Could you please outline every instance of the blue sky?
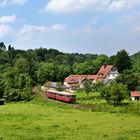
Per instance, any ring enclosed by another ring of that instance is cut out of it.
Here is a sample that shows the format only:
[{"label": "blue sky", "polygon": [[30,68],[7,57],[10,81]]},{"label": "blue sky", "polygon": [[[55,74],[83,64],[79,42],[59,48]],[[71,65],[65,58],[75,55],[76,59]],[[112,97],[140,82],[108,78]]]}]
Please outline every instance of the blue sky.
[{"label": "blue sky", "polygon": [[7,45],[10,44],[18,49],[30,49],[42,47],[49,48],[54,48],[64,52],[94,53],[113,55],[118,51],[122,49],[126,49],[130,54],[134,54],[140,50],[140,0],[0,0],[0,41],[4,41]]}]

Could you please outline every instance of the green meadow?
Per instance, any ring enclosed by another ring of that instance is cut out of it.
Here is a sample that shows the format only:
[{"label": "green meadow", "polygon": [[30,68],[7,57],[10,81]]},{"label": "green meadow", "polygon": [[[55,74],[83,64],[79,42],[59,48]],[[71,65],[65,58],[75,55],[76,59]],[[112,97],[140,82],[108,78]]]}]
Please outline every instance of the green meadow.
[{"label": "green meadow", "polygon": [[130,140],[140,140],[140,116],[137,114],[114,113],[104,112],[85,111],[73,108],[71,105],[43,99],[41,97],[37,97],[29,102],[8,103],[4,106],[0,106],[0,140],[73,140]]}]

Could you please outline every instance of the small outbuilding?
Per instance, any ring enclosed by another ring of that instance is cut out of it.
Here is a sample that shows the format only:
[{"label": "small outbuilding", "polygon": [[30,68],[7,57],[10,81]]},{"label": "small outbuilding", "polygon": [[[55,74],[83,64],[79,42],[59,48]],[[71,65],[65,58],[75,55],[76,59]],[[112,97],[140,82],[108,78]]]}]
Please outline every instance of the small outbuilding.
[{"label": "small outbuilding", "polygon": [[135,100],[139,101],[140,99],[140,91],[135,91],[131,92],[131,99],[134,101]]},{"label": "small outbuilding", "polygon": [[4,101],[6,101],[4,99],[0,99],[0,105],[4,105]]}]

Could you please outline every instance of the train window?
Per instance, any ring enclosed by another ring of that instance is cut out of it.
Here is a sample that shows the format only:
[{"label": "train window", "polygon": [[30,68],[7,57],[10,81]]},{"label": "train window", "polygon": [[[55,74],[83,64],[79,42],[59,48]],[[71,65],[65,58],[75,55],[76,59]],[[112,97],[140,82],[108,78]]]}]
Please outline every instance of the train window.
[{"label": "train window", "polygon": [[49,92],[48,93],[48,94],[52,94],[55,95],[57,93]]},{"label": "train window", "polygon": [[64,97],[69,97],[66,95],[61,95]]},{"label": "train window", "polygon": [[66,97],[70,97],[72,96],[68,96]]},{"label": "train window", "polygon": [[75,98],[76,96],[75,95],[71,95],[71,97]]},{"label": "train window", "polygon": [[68,96],[67,97],[71,98],[76,96],[74,95],[70,95]]},{"label": "train window", "polygon": [[59,96],[63,96],[65,95],[57,94]]}]

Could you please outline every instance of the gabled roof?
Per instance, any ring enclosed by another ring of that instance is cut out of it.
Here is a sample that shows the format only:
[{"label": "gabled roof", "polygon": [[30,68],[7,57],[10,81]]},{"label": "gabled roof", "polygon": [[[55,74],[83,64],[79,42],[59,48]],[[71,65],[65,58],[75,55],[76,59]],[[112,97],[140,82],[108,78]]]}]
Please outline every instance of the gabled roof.
[{"label": "gabled roof", "polygon": [[131,97],[140,97],[140,91],[134,91],[132,92],[131,93]]},{"label": "gabled roof", "polygon": [[106,78],[108,73],[112,70],[113,66],[114,65],[105,65],[107,66],[102,66],[101,68],[96,75],[71,75],[66,78],[65,78],[64,82],[66,82],[70,84],[76,84],[80,82],[81,81],[86,80],[84,79],[96,80],[100,81]]},{"label": "gabled roof", "polygon": [[88,76],[86,75],[72,75],[68,76],[67,79],[66,77],[64,82],[71,83],[79,83],[77,82],[82,81]]},{"label": "gabled roof", "polygon": [[87,75],[87,79],[93,80],[97,80],[98,76],[96,75]]},{"label": "gabled roof", "polygon": [[72,84],[79,83],[79,82],[84,80],[87,79],[93,80],[97,80],[98,76],[96,75],[72,75],[68,76],[67,79],[66,77],[64,82],[68,82],[66,83]]},{"label": "gabled roof", "polygon": [[100,70],[99,70],[97,74],[99,78],[100,77],[106,78],[107,74],[110,72],[113,67],[113,65],[107,65],[105,66],[103,65]]}]

